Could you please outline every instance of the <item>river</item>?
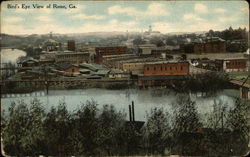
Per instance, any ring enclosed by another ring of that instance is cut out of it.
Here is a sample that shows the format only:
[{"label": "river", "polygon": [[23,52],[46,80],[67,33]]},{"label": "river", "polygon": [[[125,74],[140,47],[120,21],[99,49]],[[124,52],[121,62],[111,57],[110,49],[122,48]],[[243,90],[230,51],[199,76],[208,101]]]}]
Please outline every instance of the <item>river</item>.
[{"label": "river", "polygon": [[[114,105],[117,110],[124,111],[127,113],[127,120],[128,118],[128,106],[133,100],[135,104],[135,120],[146,120],[146,115],[151,109],[155,107],[159,108],[161,107],[168,111],[168,112],[172,112],[171,104],[175,103],[178,97],[175,93],[170,91],[161,96],[159,96],[152,94],[154,90],[150,89],[144,90],[135,89],[119,90],[95,89],[83,89],[81,90],[50,90],[49,95],[45,95],[44,91],[34,92],[30,94],[15,94],[5,95],[4,98],[1,98],[1,111],[3,110],[7,111],[9,106],[13,102],[17,102],[21,100],[28,104],[32,99],[37,98],[39,99],[44,107],[47,111],[53,106],[57,106],[61,100],[66,102],[67,108],[71,111],[78,109],[80,105],[88,100],[95,100],[99,105],[97,106],[101,109],[104,104],[110,104]],[[214,101],[218,101],[220,100],[225,103],[231,108],[234,104],[234,96],[228,94],[231,93],[236,93],[237,96],[237,91],[233,90],[229,91],[225,90],[224,91],[217,93],[216,96],[206,98],[198,97],[194,95],[191,95],[192,100],[196,101],[197,105],[198,113],[203,114],[211,112]],[[18,50],[7,49],[3,49],[1,52],[1,59],[2,63],[11,62],[15,63],[18,57],[27,55],[24,51]]]},{"label": "river", "polygon": [[[102,106],[106,104],[110,104],[114,105],[117,110],[121,111],[125,111],[127,114],[127,120],[128,118],[128,106],[133,100],[135,104],[135,119],[138,120],[142,120],[142,121],[146,119],[146,113],[150,112],[151,109],[155,107],[159,108],[163,107],[165,111],[172,112],[172,104],[176,102],[179,97],[174,92],[170,92],[164,95],[160,96],[156,96],[152,94],[153,90],[149,89],[139,90],[140,89],[117,90],[95,89],[85,89],[77,90],[53,90],[49,91],[49,95],[45,95],[43,91],[40,91],[40,95],[38,97],[38,92],[34,92],[30,94],[12,94],[7,96],[1,99],[2,109],[7,110],[11,103],[12,102],[17,102],[21,100],[28,104],[32,99],[37,98],[39,99],[44,107],[47,111],[53,106],[57,106],[61,100],[65,102],[69,111],[73,111],[79,108],[81,104],[86,102],[88,100],[95,100],[99,104],[97,108],[102,108]],[[228,95],[227,93],[236,92],[238,91],[225,91],[220,92],[214,96],[205,98],[203,97],[198,97],[192,94],[191,99],[196,102],[198,111],[201,114],[209,113],[212,111],[212,107],[215,101],[221,101],[227,104],[230,109],[234,104],[234,97]]]},{"label": "river", "polygon": [[10,49],[1,49],[1,54],[0,52],[1,56],[1,63],[6,63],[10,62],[12,63],[16,63],[17,59],[22,56],[26,56],[26,52],[22,51],[23,50],[13,49],[14,50]]}]

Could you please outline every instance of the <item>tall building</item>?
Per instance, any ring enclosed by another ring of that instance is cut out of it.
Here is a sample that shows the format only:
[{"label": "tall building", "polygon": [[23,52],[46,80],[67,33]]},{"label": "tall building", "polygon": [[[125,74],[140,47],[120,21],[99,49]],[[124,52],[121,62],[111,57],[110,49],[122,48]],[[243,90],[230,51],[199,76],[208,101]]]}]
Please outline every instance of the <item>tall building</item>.
[{"label": "tall building", "polygon": [[52,33],[51,31],[49,36],[51,40],[53,38]]},{"label": "tall building", "polygon": [[76,51],[75,42],[74,40],[69,40],[68,43],[68,50],[71,51]]},{"label": "tall building", "polygon": [[126,54],[127,52],[127,47],[123,46],[117,46],[113,47],[96,47],[95,50],[96,55],[95,58],[95,63],[100,64],[103,62],[103,56],[115,55]]},{"label": "tall building", "polygon": [[226,52],[226,48],[225,41],[223,39],[216,37],[212,37],[208,38],[202,39],[197,39],[191,43],[183,45],[181,45],[181,49],[186,53],[202,54],[207,53],[224,53]]}]

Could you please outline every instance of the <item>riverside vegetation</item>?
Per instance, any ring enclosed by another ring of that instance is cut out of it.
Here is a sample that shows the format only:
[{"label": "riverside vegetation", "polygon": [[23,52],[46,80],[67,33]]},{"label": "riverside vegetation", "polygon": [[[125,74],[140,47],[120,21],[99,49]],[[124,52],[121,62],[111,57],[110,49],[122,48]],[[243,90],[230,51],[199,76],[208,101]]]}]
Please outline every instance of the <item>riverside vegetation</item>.
[{"label": "riverside vegetation", "polygon": [[2,112],[1,117],[1,123],[3,143],[6,154],[13,156],[36,156],[40,155],[53,156],[70,156],[74,155],[79,156],[112,156],[116,155],[120,156],[131,155],[164,155],[175,154],[193,156],[232,156],[243,155],[248,151],[249,133],[249,128],[246,115],[250,107],[249,102],[237,99],[234,107],[228,108],[221,102],[215,102],[212,112],[208,116],[200,115],[197,111],[196,106],[196,102],[190,100],[187,95],[181,95],[172,106],[174,112],[170,113],[160,108],[154,108],[147,115],[146,121],[142,128],[138,128],[135,122],[130,122],[126,121],[126,113],[121,111],[117,111],[113,105],[104,105],[101,110],[97,108],[98,103],[92,100],[82,104],[77,110],[70,112],[67,110],[65,102],[60,102],[58,106],[46,111],[38,99],[31,100],[30,104],[26,104],[22,101],[12,103],[7,112]]}]

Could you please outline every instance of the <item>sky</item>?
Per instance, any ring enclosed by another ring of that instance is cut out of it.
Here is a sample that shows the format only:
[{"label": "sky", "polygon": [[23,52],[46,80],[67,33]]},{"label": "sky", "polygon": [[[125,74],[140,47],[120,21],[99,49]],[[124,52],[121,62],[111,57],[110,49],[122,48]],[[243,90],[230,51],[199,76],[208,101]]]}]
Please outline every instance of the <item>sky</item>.
[{"label": "sky", "polygon": [[[204,1],[198,0],[200,1],[10,1],[1,2],[1,33],[14,34],[20,35],[23,34],[46,34],[50,32],[57,33],[75,33],[98,32],[125,31],[133,32],[134,31],[140,32],[148,29],[149,25],[151,25],[153,30],[163,33],[180,32],[188,32],[207,31],[211,29],[216,30],[223,30],[231,26],[234,28],[245,27],[248,31],[249,25],[249,7],[247,1]],[[34,8],[34,5],[44,6],[44,8]],[[57,7],[53,7],[53,5],[57,5]]]}]

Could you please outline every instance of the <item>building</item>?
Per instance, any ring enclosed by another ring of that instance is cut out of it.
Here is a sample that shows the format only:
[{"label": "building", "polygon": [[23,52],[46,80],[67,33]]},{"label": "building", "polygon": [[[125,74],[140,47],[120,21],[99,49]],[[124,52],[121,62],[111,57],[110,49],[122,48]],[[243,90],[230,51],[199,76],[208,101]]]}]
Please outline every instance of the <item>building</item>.
[{"label": "building", "polygon": [[153,32],[152,27],[150,24],[148,31],[145,31],[143,34],[143,38],[150,38],[155,36],[158,37],[156,36],[161,36],[161,33],[158,31],[154,31]]},{"label": "building", "polygon": [[241,58],[239,59],[219,59],[215,60],[215,64],[216,68],[220,71],[228,72],[243,71],[248,71],[249,64],[248,60],[243,58],[243,59]]},{"label": "building", "polygon": [[124,61],[127,61],[140,58],[140,57],[134,54],[123,54],[119,55],[115,55],[103,56],[103,61],[102,63],[111,68],[116,68],[121,69],[120,63]]},{"label": "building", "polygon": [[64,52],[60,53],[57,53],[55,57],[55,62],[69,62],[75,64],[88,63],[90,58],[90,54],[87,52]]},{"label": "building", "polygon": [[18,67],[35,67],[39,66],[39,61],[35,59],[31,58],[28,58],[24,60],[17,63],[18,65]]},{"label": "building", "polygon": [[75,41],[73,40],[69,40],[67,44],[69,45],[67,46],[69,51],[76,51]]},{"label": "building", "polygon": [[18,71],[19,72],[27,71],[28,70],[32,70],[34,68],[39,66],[40,64],[41,63],[37,60],[32,58],[27,58],[23,60],[18,62],[17,64],[19,68]]},{"label": "building", "polygon": [[155,44],[151,44],[147,43],[148,44],[143,44],[139,45],[139,48],[138,53],[141,55],[151,55],[152,54],[152,50],[155,49],[156,49],[156,45]]},{"label": "building", "polygon": [[216,37],[210,37],[212,38],[198,39],[194,40],[192,43],[183,45],[181,47],[184,52],[187,53],[201,54],[208,53],[224,53],[226,52],[226,48],[225,41],[223,39]]},{"label": "building", "polygon": [[123,46],[117,46],[115,47],[96,47],[95,50],[96,55],[95,59],[95,63],[100,64],[101,64],[103,60],[103,56],[113,55],[126,54],[127,52],[127,47]]},{"label": "building", "polygon": [[97,64],[91,64],[83,63],[85,64],[81,64],[79,65],[80,69],[80,72],[83,73],[87,74],[88,72],[89,76],[98,76],[99,79],[99,75],[101,77],[106,77],[110,71],[111,70],[103,65]]},{"label": "building", "polygon": [[42,54],[41,52],[39,61],[42,63],[51,63],[55,62],[56,54],[59,52],[55,51],[48,51],[50,52],[46,51],[42,51]]},{"label": "building", "polygon": [[125,72],[118,70],[113,70],[109,72],[108,77],[112,79],[121,79],[124,78],[122,79],[126,78],[126,79],[130,78],[130,73]]},{"label": "building", "polygon": [[165,55],[170,53],[168,50],[164,49],[156,48],[158,49],[153,49],[151,52],[152,55],[156,57],[163,57],[163,58],[167,56]]},{"label": "building", "polygon": [[152,76],[169,75],[188,75],[189,73],[189,63],[185,61],[169,61],[165,62],[161,62],[149,63],[145,64],[144,69],[144,76]]},{"label": "building", "polygon": [[189,73],[189,63],[185,61],[163,61],[165,62],[160,62],[146,63],[144,66],[144,74],[142,75],[138,75],[138,81],[137,85],[140,87],[160,86],[171,86],[173,81],[177,81],[184,80],[188,77]]},{"label": "building", "polygon": [[122,64],[122,69],[124,72],[128,72],[132,74],[133,75],[143,74],[143,73],[145,62],[129,62],[131,63],[126,63]]},{"label": "building", "polygon": [[241,98],[243,99],[250,100],[250,75],[248,75],[247,78],[246,78],[242,80],[231,80],[230,82],[239,87],[240,95]]},{"label": "building", "polygon": [[66,62],[60,62],[62,63],[57,63],[55,67],[56,67],[56,70],[60,73],[64,75],[68,75],[71,76],[75,74],[80,74],[80,71],[78,67],[70,63]]},{"label": "building", "polygon": [[53,39],[49,39],[42,43],[43,50],[48,51],[55,51],[60,50],[62,45],[58,42]]}]

